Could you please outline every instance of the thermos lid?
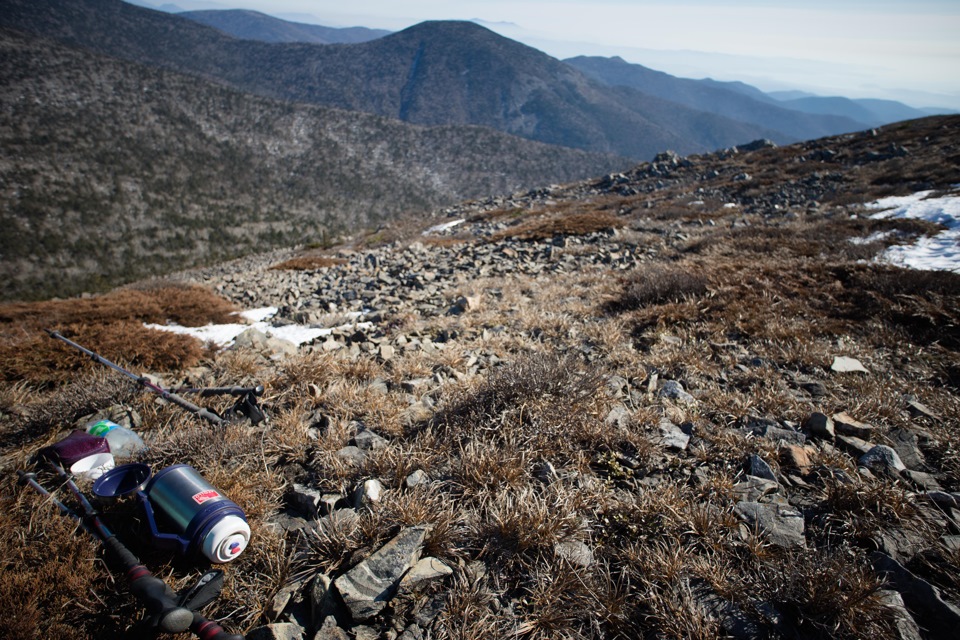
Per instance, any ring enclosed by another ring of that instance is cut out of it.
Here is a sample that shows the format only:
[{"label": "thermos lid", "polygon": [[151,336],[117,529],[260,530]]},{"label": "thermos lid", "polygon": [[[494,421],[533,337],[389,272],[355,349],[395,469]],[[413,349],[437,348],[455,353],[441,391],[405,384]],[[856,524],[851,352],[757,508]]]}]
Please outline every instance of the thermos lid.
[{"label": "thermos lid", "polygon": [[148,465],[140,463],[128,463],[114,468],[107,471],[94,482],[93,492],[98,498],[105,499],[116,498],[132,494],[143,489],[144,485],[151,478],[151,469]]},{"label": "thermos lid", "polygon": [[250,528],[244,519],[236,515],[227,515],[214,525],[204,538],[202,548],[203,554],[214,563],[225,563],[234,560],[246,547],[251,535]]}]

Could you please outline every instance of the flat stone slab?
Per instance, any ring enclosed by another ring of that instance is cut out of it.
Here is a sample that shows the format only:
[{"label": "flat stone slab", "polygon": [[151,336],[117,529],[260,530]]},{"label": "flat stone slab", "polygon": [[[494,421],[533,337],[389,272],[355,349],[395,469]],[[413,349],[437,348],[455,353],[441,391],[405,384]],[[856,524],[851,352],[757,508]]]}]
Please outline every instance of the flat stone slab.
[{"label": "flat stone slab", "polygon": [[400,584],[401,588],[405,588],[412,587],[418,584],[426,581],[445,578],[453,573],[453,569],[443,562],[433,557],[428,557],[420,560],[405,574]]},{"label": "flat stone slab", "polygon": [[741,502],[734,507],[734,511],[747,525],[758,528],[769,540],[774,545],[787,548],[805,547],[804,526],[804,518],[801,512],[788,505],[773,503]]},{"label": "flat stone slab", "polygon": [[368,558],[337,579],[334,583],[355,621],[367,620],[378,614],[395,594],[397,586],[406,571],[417,562],[427,531],[427,527],[412,527],[403,531]]},{"label": "flat stone slab", "polygon": [[868,468],[888,470],[897,473],[906,469],[906,467],[895,450],[889,446],[883,445],[876,445],[858,459],[859,464]]},{"label": "flat stone slab", "polygon": [[876,435],[876,428],[872,425],[856,420],[844,412],[833,414],[832,418],[836,432],[844,435],[857,437],[868,441]]},{"label": "flat stone slab", "polygon": [[683,432],[681,428],[668,420],[661,420],[659,426],[660,438],[659,443],[666,448],[679,451],[686,450],[690,440],[690,436]]},{"label": "flat stone slab", "polygon": [[920,620],[932,637],[945,638],[956,637],[956,632],[960,625],[960,608],[944,600],[937,588],[911,572],[898,562],[886,554],[876,551],[871,553],[870,560],[877,574],[900,593],[906,605]]},{"label": "flat stone slab", "polygon": [[761,498],[779,491],[780,486],[777,481],[750,475],[747,475],[745,479],[733,486],[733,493],[738,502],[758,502]]}]

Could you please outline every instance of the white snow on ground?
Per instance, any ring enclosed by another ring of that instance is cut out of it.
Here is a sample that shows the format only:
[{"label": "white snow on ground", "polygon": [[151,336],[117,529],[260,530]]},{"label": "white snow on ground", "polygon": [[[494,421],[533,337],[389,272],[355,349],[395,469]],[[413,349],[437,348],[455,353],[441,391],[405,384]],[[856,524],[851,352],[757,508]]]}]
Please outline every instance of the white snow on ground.
[{"label": "white snow on ground", "polygon": [[464,218],[440,224],[429,228],[421,234],[425,236],[434,233],[441,233],[447,230],[455,227],[465,222]]},{"label": "white snow on ground", "polygon": [[[267,321],[277,313],[277,307],[266,307],[241,312],[238,314],[250,323],[233,323],[217,325],[208,325],[201,327],[187,327],[176,325],[145,324],[146,327],[195,337],[204,342],[212,342],[222,347],[229,346],[237,336],[249,329],[256,329],[267,335],[299,345],[309,342],[333,332],[334,328],[318,328],[295,324],[280,326],[273,326]],[[363,322],[344,325],[359,328],[371,328],[373,323]],[[359,318],[361,314],[351,314],[355,319]]]},{"label": "white snow on ground", "polygon": [[888,248],[881,256],[882,260],[905,267],[926,270],[944,270],[960,272],[960,195],[954,194],[927,199],[932,191],[922,191],[909,196],[885,198],[866,205],[869,209],[881,209],[879,213],[873,214],[872,218],[907,218],[922,219],[939,223],[945,226],[946,230],[935,236],[922,238],[912,245],[901,245]]}]

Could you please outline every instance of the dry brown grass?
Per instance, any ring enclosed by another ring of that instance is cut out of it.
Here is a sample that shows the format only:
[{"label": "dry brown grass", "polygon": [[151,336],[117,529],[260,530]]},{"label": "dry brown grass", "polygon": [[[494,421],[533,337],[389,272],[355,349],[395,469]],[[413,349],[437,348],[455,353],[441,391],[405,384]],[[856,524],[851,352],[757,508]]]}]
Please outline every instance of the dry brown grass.
[{"label": "dry brown grass", "polygon": [[44,329],[51,329],[118,364],[156,371],[180,370],[195,365],[203,355],[203,346],[193,338],[144,328],[143,323],[175,323],[192,326],[233,321],[231,314],[237,310],[233,304],[203,288],[194,286],[166,286],[143,289],[126,289],[96,297],[33,303],[14,303],[0,306],[0,378],[10,382],[25,380],[37,385],[65,382],[89,365],[89,359],[78,351],[46,335]]},{"label": "dry brown grass", "polygon": [[[79,640],[90,637],[89,632],[96,625],[103,634],[118,636],[124,623],[117,618],[101,619],[104,606],[124,610],[123,600],[102,564],[96,560],[98,543],[78,530],[75,522],[59,516],[56,508],[32,492],[23,491],[17,496],[12,477],[8,476],[3,481],[4,508],[0,518],[0,599],[5,613],[0,618],[0,635],[11,640],[26,640],[43,637]],[[58,540],[57,553],[50,553],[51,540]]]},{"label": "dry brown grass", "polygon": [[442,236],[429,235],[421,237],[420,241],[423,245],[441,248],[450,248],[459,246],[473,241],[471,238],[455,236]]},{"label": "dry brown grass", "polygon": [[283,270],[304,271],[325,269],[336,266],[345,264],[348,262],[341,258],[333,258],[326,256],[301,256],[286,260],[270,267],[273,270]]},{"label": "dry brown grass", "polygon": [[544,353],[523,358],[497,371],[477,388],[454,392],[432,420],[435,429],[442,433],[454,446],[469,443],[479,437],[487,437],[532,451],[542,451],[567,457],[595,435],[590,424],[601,420],[601,391],[603,379],[598,369],[573,358],[559,358]]},{"label": "dry brown grass", "polygon": [[87,322],[91,324],[105,324],[119,321],[136,320],[141,322],[158,323],[172,322],[188,326],[201,326],[208,323],[231,322],[231,314],[238,310],[236,306],[206,289],[198,286],[157,285],[138,289],[122,289],[100,296],[31,303],[7,303],[0,306],[0,325],[3,329],[5,337],[12,337],[17,332]]},{"label": "dry brown grass", "polygon": [[517,224],[492,234],[487,241],[496,242],[511,238],[528,241],[544,240],[559,236],[578,236],[592,233],[609,231],[626,226],[626,222],[613,214],[603,211],[592,211],[560,215],[539,215],[526,219],[521,219]]},{"label": "dry brown grass", "polygon": [[655,265],[632,274],[624,284],[624,291],[620,297],[608,303],[607,307],[613,312],[631,310],[670,302],[679,303],[686,299],[702,296],[708,292],[708,279],[700,273],[697,266],[684,264]]},{"label": "dry brown grass", "polygon": [[820,523],[826,535],[845,540],[855,539],[865,543],[872,537],[889,530],[907,531],[922,538],[931,536],[933,531],[918,502],[902,488],[879,480],[849,481],[832,474],[825,477],[823,503],[823,515]]},{"label": "dry brown grass", "polygon": [[116,375],[105,368],[79,372],[72,381],[43,396],[38,396],[34,390],[21,398],[21,402],[0,407],[5,419],[0,422],[0,455],[11,462],[24,464],[34,452],[31,448],[51,444],[71,425],[78,419],[112,404],[131,402],[138,391],[133,383],[118,382]]},{"label": "dry brown grass", "polygon": [[759,609],[772,604],[785,617],[781,627],[785,633],[794,633],[815,637],[846,638],[889,637],[893,630],[893,613],[882,601],[878,592],[884,586],[859,553],[828,551],[807,551],[783,556],[773,562],[760,564],[748,581],[753,606]]},{"label": "dry brown grass", "polygon": [[[555,235],[590,233],[628,224],[610,242],[634,244],[642,260],[627,273],[599,264],[570,273],[459,280],[454,293],[482,296],[481,306],[456,316],[430,317],[402,309],[383,329],[389,336],[449,337],[437,353],[401,350],[388,362],[372,354],[308,353],[276,363],[243,351],[210,353],[201,375],[203,384],[266,384],[271,424],[216,431],[100,371],[42,391],[18,379],[0,388],[0,424],[5,465],[29,467],[29,454],[86,412],[121,401],[140,410],[151,449],[141,457],[155,466],[190,461],[241,506],[250,517],[255,543],[228,569],[227,589],[206,615],[222,618],[231,631],[246,631],[265,621],[266,604],[284,583],[324,570],[336,578],[405,527],[429,525],[424,554],[444,559],[454,575],[390,604],[398,621],[425,600],[439,596],[446,608],[427,632],[437,638],[714,638],[724,636],[720,621],[705,611],[704,590],[722,599],[771,637],[889,637],[891,611],[877,599],[878,581],[865,555],[880,533],[905,530],[927,547],[909,566],[955,599],[957,555],[933,550],[943,526],[902,479],[859,477],[854,456],[819,438],[808,471],[778,465],[784,446],[744,428],[754,420],[799,424],[813,411],[846,412],[883,430],[921,425],[938,443],[923,447],[927,462],[947,491],[960,489],[958,277],[863,263],[886,245],[935,231],[929,224],[849,218],[848,212],[823,207],[809,214],[724,208],[725,194],[764,196],[766,186],[806,177],[796,148],[734,158],[730,167],[756,176],[749,185],[718,176],[697,205],[688,184],[623,198],[615,195],[480,216],[511,224],[502,237],[551,240]],[[96,550],[45,506],[21,494],[4,513],[0,538],[5,565],[0,594],[50,637],[75,624],[78,637],[118,637],[139,611],[92,559]],[[779,550],[761,532],[742,526],[733,511],[747,456],[755,452],[785,478],[780,492],[805,510],[807,549]],[[383,483],[383,499],[330,526],[286,534],[270,525],[293,481],[345,496],[371,477]],[[822,202],[860,201],[903,189],[889,171],[868,164]],[[338,455],[364,424],[387,441],[356,465]],[[196,577],[186,563],[143,549],[150,568],[179,587]],[[694,435],[686,452],[669,451],[656,441],[663,417]],[[658,398],[653,379],[680,381],[697,399],[692,405]],[[867,375],[830,372],[834,355],[854,355],[869,368]],[[559,544],[586,543],[595,559],[585,567],[562,556]],[[939,417],[912,416],[906,409],[906,393],[928,405]],[[64,595],[29,584],[28,575],[64,581]],[[404,382],[434,376],[442,385],[409,393]],[[847,243],[878,231],[898,234],[868,246]],[[60,568],[52,561],[64,540],[78,541]],[[407,488],[406,477],[420,469],[430,482]],[[593,243],[557,250],[588,258]],[[137,522],[120,527],[125,537],[138,540]],[[398,237],[395,228],[368,237],[370,242]],[[616,425],[604,419],[620,405],[625,413]],[[443,238],[423,244],[440,248],[462,240]],[[100,597],[116,616],[102,622]],[[840,167],[839,161],[815,163],[824,172]],[[129,335],[116,343],[134,352]]]}]

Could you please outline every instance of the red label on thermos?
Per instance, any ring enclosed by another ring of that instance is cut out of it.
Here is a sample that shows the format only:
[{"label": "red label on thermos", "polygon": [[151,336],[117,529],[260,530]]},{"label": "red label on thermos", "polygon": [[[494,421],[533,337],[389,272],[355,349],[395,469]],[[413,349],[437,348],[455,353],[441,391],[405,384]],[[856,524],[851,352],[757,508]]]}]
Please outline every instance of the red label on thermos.
[{"label": "red label on thermos", "polygon": [[198,504],[202,504],[207,501],[221,496],[217,491],[213,490],[207,490],[198,493],[192,496],[192,499]]}]

